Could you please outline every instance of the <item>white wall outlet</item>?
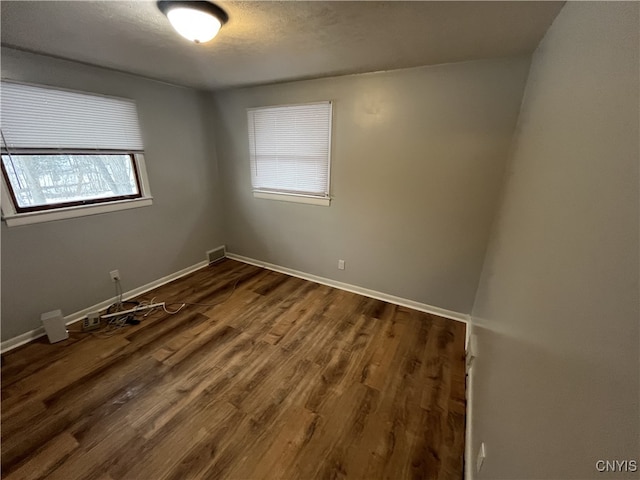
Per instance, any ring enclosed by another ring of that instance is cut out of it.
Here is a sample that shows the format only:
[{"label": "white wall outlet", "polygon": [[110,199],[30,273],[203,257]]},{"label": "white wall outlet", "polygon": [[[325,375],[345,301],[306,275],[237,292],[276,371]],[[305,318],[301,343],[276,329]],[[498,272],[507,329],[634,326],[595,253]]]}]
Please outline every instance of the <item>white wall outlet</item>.
[{"label": "white wall outlet", "polygon": [[486,443],[482,442],[479,449],[476,462],[476,473],[479,473],[483,465],[484,461],[486,457],[486,449],[485,444]]},{"label": "white wall outlet", "polygon": [[338,269],[341,270],[345,270],[345,261],[341,259],[339,260],[338,261]]},{"label": "white wall outlet", "polygon": [[113,282],[121,280],[120,279],[120,274],[118,269],[108,272],[110,273],[110,277]]},{"label": "white wall outlet", "polygon": [[100,323],[100,312],[91,312],[83,319],[82,324],[82,330],[87,331],[100,328],[101,324]]}]

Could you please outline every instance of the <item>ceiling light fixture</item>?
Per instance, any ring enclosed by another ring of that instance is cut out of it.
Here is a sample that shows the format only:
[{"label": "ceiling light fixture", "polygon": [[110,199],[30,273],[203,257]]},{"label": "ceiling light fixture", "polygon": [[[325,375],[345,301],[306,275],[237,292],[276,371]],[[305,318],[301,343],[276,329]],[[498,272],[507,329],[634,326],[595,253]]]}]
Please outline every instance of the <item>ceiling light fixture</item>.
[{"label": "ceiling light fixture", "polygon": [[226,23],[228,19],[228,15],[219,7],[207,1],[160,0],[157,3],[158,8],[165,14],[176,31],[181,35],[191,41],[198,44],[207,42],[211,40],[216,36],[222,25]]}]

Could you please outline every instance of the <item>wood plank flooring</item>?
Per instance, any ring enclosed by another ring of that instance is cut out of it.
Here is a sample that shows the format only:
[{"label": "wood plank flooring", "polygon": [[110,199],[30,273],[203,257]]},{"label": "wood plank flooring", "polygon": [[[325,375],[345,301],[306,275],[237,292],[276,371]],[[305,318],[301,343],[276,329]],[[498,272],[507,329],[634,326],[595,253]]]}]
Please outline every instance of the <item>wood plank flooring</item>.
[{"label": "wood plank flooring", "polygon": [[146,294],[138,300],[207,304],[187,306],[174,316],[158,311],[143,319],[140,325],[124,327],[111,336],[81,333],[76,323],[69,340],[51,346],[44,337],[2,356],[1,451],[3,479],[121,480],[196,479],[462,479],[465,415],[464,324],[226,259]]}]

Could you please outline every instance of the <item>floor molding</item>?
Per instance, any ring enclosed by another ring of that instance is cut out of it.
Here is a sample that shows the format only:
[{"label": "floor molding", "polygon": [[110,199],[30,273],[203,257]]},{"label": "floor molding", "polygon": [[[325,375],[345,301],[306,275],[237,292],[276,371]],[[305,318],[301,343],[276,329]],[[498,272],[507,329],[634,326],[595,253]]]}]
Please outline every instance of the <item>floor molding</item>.
[{"label": "floor molding", "polygon": [[336,288],[409,308],[454,320],[463,322],[468,325],[469,321],[469,315],[449,310],[415,301],[392,295],[349,284],[303,272],[247,257],[227,252],[226,256],[231,259],[263,268]]},{"label": "floor molding", "polygon": [[473,382],[475,369],[475,365],[477,361],[477,347],[471,348],[471,338],[473,326],[473,319],[471,316],[470,322],[467,326],[467,342],[465,348],[466,352],[473,351],[474,358],[471,362],[466,374],[466,404],[465,427],[465,440],[464,463],[464,480],[474,480],[475,476],[475,471],[476,465],[473,456],[472,446],[473,410]]},{"label": "floor molding", "polygon": [[[193,272],[207,266],[209,261],[203,261],[173,273],[129,291],[123,293],[123,300],[127,300],[133,298]],[[0,353],[5,353],[11,350],[43,336],[46,334],[43,326],[32,330],[2,342],[0,345]],[[102,302],[71,314],[64,317],[67,326],[81,320],[89,313],[106,309],[116,301],[118,297],[112,297]]]}]

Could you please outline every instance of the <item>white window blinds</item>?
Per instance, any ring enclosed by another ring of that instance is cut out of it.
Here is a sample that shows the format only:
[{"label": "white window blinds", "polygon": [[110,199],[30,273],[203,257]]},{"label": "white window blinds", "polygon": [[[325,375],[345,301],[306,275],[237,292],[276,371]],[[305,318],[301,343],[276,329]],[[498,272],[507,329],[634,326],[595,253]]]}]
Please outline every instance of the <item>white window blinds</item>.
[{"label": "white window blinds", "polygon": [[46,149],[113,150],[133,152],[143,152],[143,143],[138,124],[137,109],[133,100],[101,96],[16,83],[1,82],[2,132],[9,151]]},{"label": "white window blinds", "polygon": [[332,106],[331,102],[317,103],[252,109],[248,110],[248,123],[250,152],[251,174],[253,188],[257,191],[299,194],[325,197],[329,197],[329,176]]}]

